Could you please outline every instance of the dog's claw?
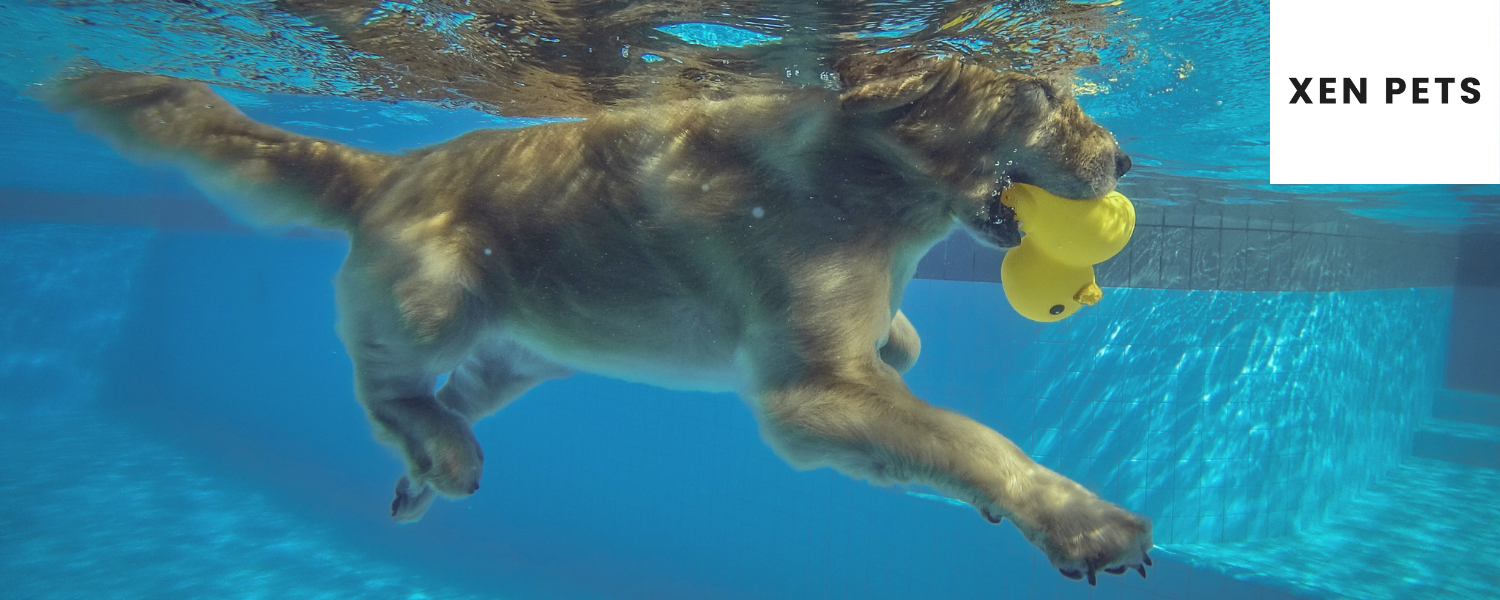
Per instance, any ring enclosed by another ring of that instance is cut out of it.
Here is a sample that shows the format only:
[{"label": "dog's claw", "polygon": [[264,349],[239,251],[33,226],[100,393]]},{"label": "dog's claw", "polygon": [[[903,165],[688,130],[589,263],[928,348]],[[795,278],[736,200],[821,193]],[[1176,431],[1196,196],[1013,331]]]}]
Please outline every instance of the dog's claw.
[{"label": "dog's claw", "polygon": [[1142,565],[1136,565],[1136,570],[1144,580],[1147,578],[1147,573],[1145,567]]},{"label": "dog's claw", "polygon": [[1143,550],[1143,561],[1145,566],[1153,566],[1152,559]]},{"label": "dog's claw", "polygon": [[1091,559],[1086,561],[1087,571],[1087,579],[1090,586],[1096,586],[1096,563]]}]

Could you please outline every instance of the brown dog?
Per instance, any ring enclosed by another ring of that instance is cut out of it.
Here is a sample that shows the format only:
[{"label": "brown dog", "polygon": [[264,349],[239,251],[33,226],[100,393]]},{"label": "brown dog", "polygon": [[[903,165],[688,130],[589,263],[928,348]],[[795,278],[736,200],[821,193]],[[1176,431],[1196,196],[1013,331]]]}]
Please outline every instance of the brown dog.
[{"label": "brown dog", "polygon": [[[799,469],[826,466],[881,484],[920,483],[970,503],[993,523],[1007,516],[1066,575],[1077,578],[1149,565],[1150,523],[1032,461],[1009,440],[971,419],[930,405],[911,394],[900,377],[920,352],[918,335],[897,307],[921,256],[958,223],[995,246],[1013,246],[1020,235],[993,197],[1003,178],[1031,183],[1068,198],[1092,199],[1109,192],[1130,164],[1109,133],[1084,116],[1063,82],[941,61],[892,58],[844,67],[844,92],[806,91],[606,113],[588,121],[479,132],[403,156],[372,153],[252,122],[202,84],[156,76],[98,71],[61,80],[49,87],[48,100],[130,151],[179,162],[226,205],[262,222],[301,222],[348,231],[352,250],[338,277],[339,332],[355,365],[358,398],[381,439],[400,448],[407,464],[392,507],[396,521],[417,521],[438,494],[463,497],[478,490],[483,454],[469,427],[541,382],[581,370],[678,389],[739,392],[756,411],[765,440]],[[434,394],[435,377],[452,375]]]}]

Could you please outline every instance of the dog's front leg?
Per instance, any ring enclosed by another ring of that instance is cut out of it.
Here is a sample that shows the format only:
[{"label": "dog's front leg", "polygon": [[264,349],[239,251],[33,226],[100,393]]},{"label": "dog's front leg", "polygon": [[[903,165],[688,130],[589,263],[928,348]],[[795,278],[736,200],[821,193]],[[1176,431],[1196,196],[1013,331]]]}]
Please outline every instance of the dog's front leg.
[{"label": "dog's front leg", "polygon": [[1123,573],[1129,567],[1142,573],[1152,544],[1150,520],[1101,499],[1078,484],[1032,461],[1013,443],[991,429],[964,416],[932,406],[911,394],[895,371],[874,355],[835,366],[808,367],[803,377],[761,395],[757,400],[764,435],[785,459],[799,467],[831,466],[847,474],[881,484],[913,483],[926,485],[972,504],[992,523],[1008,516],[1029,540],[1047,554],[1053,566],[1069,577],[1094,579],[1095,572]]}]

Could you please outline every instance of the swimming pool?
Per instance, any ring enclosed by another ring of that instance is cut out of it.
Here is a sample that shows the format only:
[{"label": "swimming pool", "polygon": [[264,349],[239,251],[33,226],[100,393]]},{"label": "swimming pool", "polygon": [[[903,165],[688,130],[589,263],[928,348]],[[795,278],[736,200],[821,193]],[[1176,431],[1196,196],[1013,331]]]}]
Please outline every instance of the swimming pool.
[{"label": "swimming pool", "polygon": [[[362,82],[333,23],[321,23],[300,3],[137,4],[5,3],[6,28],[0,184],[0,294],[0,418],[5,418],[5,572],[17,597],[720,598],[1068,598],[1493,597],[1500,586],[1496,467],[1495,291],[1500,285],[1500,190],[1492,186],[1268,186],[1265,3],[1131,2],[1097,9],[1109,38],[1075,84],[1083,109],[1116,134],[1137,165],[1119,187],[1137,203],[1137,234],[1124,253],[1099,267],[1107,301],[1056,325],[1026,322],[1000,301],[999,255],[956,233],[923,260],[901,306],[925,337],[923,357],[905,379],[917,395],[993,426],[1041,463],[1154,520],[1158,562],[1149,579],[1103,577],[1097,589],[1062,578],[1012,528],[991,526],[928,489],[877,489],[825,469],[796,473],[761,443],[750,410],[731,395],[673,392],[583,374],[545,385],[475,430],[489,458],[483,493],[438,506],[418,525],[394,527],[383,505],[400,462],[374,441],[353,398],[349,359],[334,334],[331,279],[349,245],[341,236],[301,229],[255,232],[227,218],[172,169],[133,164],[22,93],[80,52],[106,65],[247,82],[260,91],[225,90],[252,117],[306,133],[391,152],[437,142],[474,128],[534,124],[490,115],[456,100],[392,103],[348,98]],[[440,37],[474,26],[463,8],[386,2],[365,20],[407,19]],[[920,3],[892,3],[911,10],[878,22],[871,32],[898,37],[933,15]],[[969,7],[977,27],[1047,3],[1006,3],[1006,10]],[[734,22],[765,35],[797,36],[769,17]],[[609,51],[641,65],[658,64],[638,45]],[[671,35],[732,35],[710,27]]]}]

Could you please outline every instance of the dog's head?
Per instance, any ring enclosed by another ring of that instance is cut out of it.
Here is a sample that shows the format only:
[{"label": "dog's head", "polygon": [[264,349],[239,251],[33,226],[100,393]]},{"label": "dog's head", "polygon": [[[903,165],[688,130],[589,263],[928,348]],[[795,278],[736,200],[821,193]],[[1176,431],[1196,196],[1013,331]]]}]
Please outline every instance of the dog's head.
[{"label": "dog's head", "polygon": [[1013,223],[1007,224],[993,193],[1008,182],[1030,183],[1061,197],[1083,200],[1098,198],[1110,192],[1132,164],[1111,133],[1086,116],[1073,98],[1067,75],[1036,75],[1018,72],[1001,72],[952,60],[912,57],[872,57],[846,62],[840,69],[845,85],[841,100],[844,110],[889,118],[889,128],[927,163],[924,169],[955,191],[960,200],[954,216],[997,246],[1013,246],[1020,241]]}]

